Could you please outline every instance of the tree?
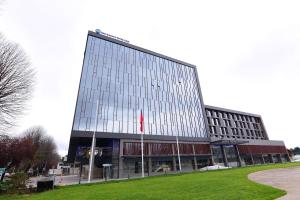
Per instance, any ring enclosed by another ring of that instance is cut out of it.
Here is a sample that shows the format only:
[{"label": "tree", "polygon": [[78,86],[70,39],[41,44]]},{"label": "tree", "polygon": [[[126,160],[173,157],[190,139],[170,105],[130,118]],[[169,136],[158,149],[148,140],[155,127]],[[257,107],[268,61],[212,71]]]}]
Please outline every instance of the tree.
[{"label": "tree", "polygon": [[21,169],[25,169],[29,167],[30,167],[30,161],[33,160],[35,153],[36,150],[34,146],[32,141],[28,138],[20,137],[18,137],[0,136],[0,167],[5,167],[9,168],[13,167],[18,168],[22,165]]},{"label": "tree", "polygon": [[46,171],[50,168],[57,165],[60,160],[60,156],[58,154],[56,149],[56,145],[52,137],[47,135],[45,129],[39,126],[35,126],[37,127],[32,127],[26,130],[24,133],[17,137],[12,137],[4,135],[0,135],[0,167],[4,167],[8,169],[15,169],[15,171],[21,171],[28,172],[29,168],[38,169],[40,174],[44,169],[46,173]]},{"label": "tree", "polygon": [[35,75],[34,71],[31,67],[28,57],[18,44],[13,43],[6,40],[0,32],[0,131],[4,131],[8,128],[16,124],[16,118],[22,115],[26,107],[26,103],[31,97],[34,83]]},{"label": "tree", "polygon": [[57,148],[55,143],[52,137],[47,135],[45,130],[44,128],[39,126],[28,128],[23,134],[25,138],[29,138],[33,143],[36,149],[35,155],[33,161],[33,165],[31,165],[35,168],[37,168],[40,170],[44,169],[46,170],[54,166],[56,166],[60,159],[60,157],[57,152]]},{"label": "tree", "polygon": [[289,150],[295,155],[300,155],[300,147],[295,147],[294,149],[292,148]]}]

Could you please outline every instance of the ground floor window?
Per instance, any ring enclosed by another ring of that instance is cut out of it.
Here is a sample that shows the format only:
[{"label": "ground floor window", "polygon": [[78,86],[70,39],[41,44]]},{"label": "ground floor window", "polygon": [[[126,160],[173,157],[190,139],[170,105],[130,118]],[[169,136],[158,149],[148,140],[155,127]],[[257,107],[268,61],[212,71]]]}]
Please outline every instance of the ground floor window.
[{"label": "ground floor window", "polygon": [[220,145],[212,145],[212,153],[213,159],[215,163],[222,164],[224,163],[223,154],[222,150]]}]

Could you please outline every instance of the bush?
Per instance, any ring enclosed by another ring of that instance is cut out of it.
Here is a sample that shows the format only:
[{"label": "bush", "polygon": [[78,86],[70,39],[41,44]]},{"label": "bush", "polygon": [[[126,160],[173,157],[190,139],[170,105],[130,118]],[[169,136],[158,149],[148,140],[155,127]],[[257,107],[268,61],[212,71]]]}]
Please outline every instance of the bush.
[{"label": "bush", "polygon": [[27,174],[23,172],[18,172],[16,173],[10,177],[10,179],[6,181],[7,187],[7,191],[8,193],[19,194],[28,193],[29,191],[28,187],[27,189],[27,185],[30,181],[29,178]]},{"label": "bush", "polygon": [[7,182],[0,182],[0,194],[7,193],[7,192],[9,188],[9,186]]}]

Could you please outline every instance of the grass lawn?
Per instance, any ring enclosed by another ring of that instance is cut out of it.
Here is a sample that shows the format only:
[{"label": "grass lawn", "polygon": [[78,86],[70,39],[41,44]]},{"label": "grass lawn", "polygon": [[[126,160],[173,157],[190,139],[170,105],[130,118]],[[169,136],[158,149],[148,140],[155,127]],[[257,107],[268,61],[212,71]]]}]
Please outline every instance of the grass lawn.
[{"label": "grass lawn", "polygon": [[237,168],[226,170],[203,172],[195,172],[178,175],[171,175],[155,177],[150,177],[143,179],[114,182],[67,186],[52,191],[36,194],[29,196],[0,196],[0,200],[98,200],[102,199],[109,200],[168,200],[194,200],[199,199],[220,200],[270,200],[284,195],[285,191],[280,190],[267,186],[255,183],[247,179],[247,174],[254,172],[269,169],[296,166],[300,166],[300,163],[288,163],[286,164],[274,164],[249,167]]}]

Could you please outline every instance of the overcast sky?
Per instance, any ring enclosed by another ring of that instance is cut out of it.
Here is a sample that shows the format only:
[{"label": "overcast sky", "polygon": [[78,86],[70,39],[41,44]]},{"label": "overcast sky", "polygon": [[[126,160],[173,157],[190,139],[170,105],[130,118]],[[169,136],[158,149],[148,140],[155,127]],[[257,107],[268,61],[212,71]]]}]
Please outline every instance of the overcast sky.
[{"label": "overcast sky", "polygon": [[186,1],[164,1],[160,0],[144,1],[138,0],[134,1],[64,0],[6,0],[0,7],[0,30],[7,38],[20,44],[29,56],[33,66],[37,72],[37,83],[29,111],[19,122],[19,127],[13,131],[18,134],[30,126],[41,125],[47,129],[48,134],[52,135],[57,143],[60,154],[66,154],[68,146],[80,77],[87,32],[98,28],[107,33],[129,40],[131,44],[140,46],[192,64],[197,66],[205,104],[248,112],[262,115],[269,137],[273,140],[284,140],[287,147],[300,146],[299,120],[300,116],[300,11],[300,1],[240,1]]}]

